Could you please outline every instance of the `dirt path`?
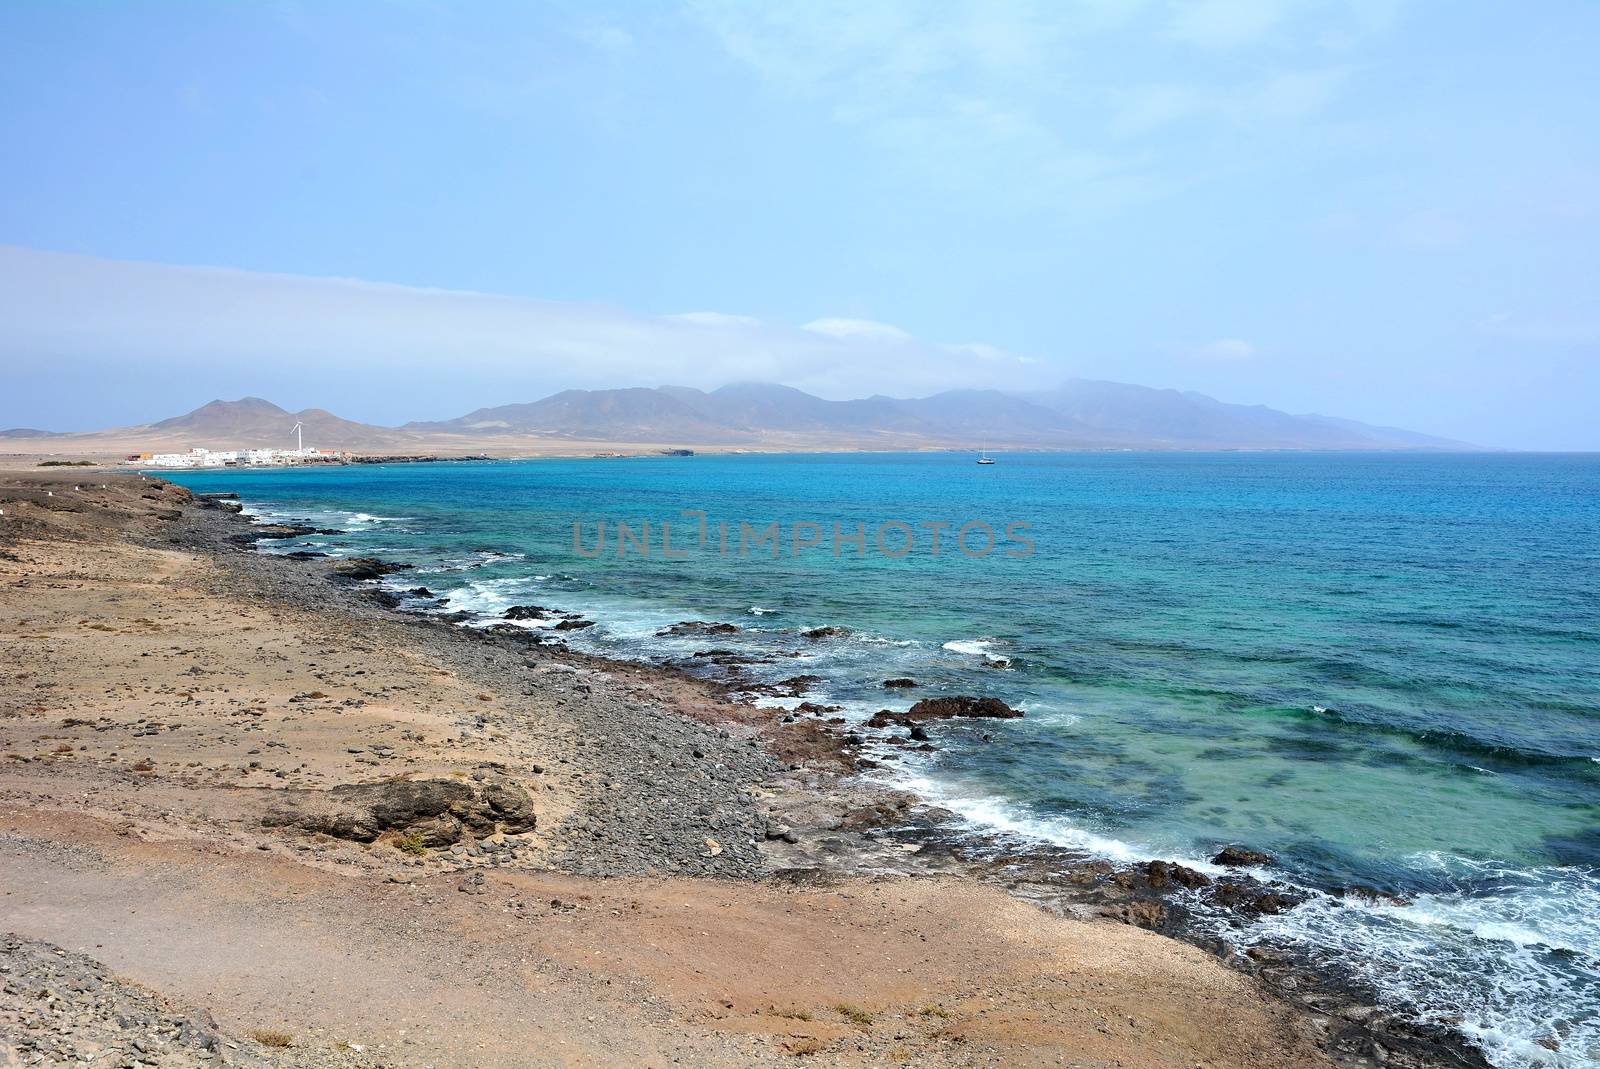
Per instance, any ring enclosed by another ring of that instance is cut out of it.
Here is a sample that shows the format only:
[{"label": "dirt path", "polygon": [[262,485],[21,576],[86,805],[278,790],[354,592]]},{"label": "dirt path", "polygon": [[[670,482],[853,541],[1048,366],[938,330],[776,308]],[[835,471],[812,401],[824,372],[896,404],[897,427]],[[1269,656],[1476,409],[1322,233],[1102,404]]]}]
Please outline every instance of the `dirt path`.
[{"label": "dirt path", "polygon": [[813,1052],[823,1064],[1243,1066],[1319,1065],[1307,1025],[1199,952],[1128,927],[1053,919],[994,890],[943,881],[854,882],[814,889],[684,880],[598,881],[523,871],[492,872],[480,888],[451,873],[405,884],[342,876],[275,857],[199,846],[189,841],[150,842],[74,815],[0,810],[0,888],[8,927],[86,953],[180,1001],[207,1006],[229,1030],[281,1029],[312,1045],[359,1044],[408,1065],[563,1066],[739,1065]]}]

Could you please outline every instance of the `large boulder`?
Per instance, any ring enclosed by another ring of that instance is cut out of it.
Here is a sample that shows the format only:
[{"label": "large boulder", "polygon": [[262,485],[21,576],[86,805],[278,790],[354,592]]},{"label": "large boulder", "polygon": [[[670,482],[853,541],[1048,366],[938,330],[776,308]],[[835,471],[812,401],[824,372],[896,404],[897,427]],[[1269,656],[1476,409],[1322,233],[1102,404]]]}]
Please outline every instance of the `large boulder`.
[{"label": "large boulder", "polygon": [[257,539],[283,539],[303,537],[317,533],[317,528],[311,525],[288,523],[254,525],[245,533],[246,537],[251,537]]},{"label": "large boulder", "polygon": [[904,726],[919,722],[966,718],[1005,719],[1019,718],[1024,715],[1022,711],[1011,707],[999,699],[991,697],[949,696],[923,699],[914,704],[908,711],[901,713],[883,709],[867,722],[867,726],[877,728],[900,725]]},{"label": "large boulder", "polygon": [[656,636],[702,635],[716,635],[737,633],[741,630],[738,626],[723,622],[696,621],[682,621],[656,631]]},{"label": "large boulder", "polygon": [[850,633],[848,628],[837,626],[823,626],[803,631],[802,635],[807,638],[815,640],[833,637],[842,637]]},{"label": "large boulder", "polygon": [[1165,891],[1175,886],[1193,889],[1205,887],[1211,884],[1211,879],[1202,873],[1179,864],[1162,860],[1152,860],[1145,866],[1144,875],[1149,887],[1156,891]]},{"label": "large boulder", "polygon": [[1224,848],[1215,855],[1212,860],[1215,864],[1232,867],[1264,867],[1273,864],[1273,858],[1266,853],[1237,845],[1231,845]]},{"label": "large boulder", "polygon": [[412,565],[385,561],[370,557],[353,557],[341,560],[329,567],[329,573],[334,577],[349,580],[373,580],[400,571],[410,569]]},{"label": "large boulder", "polygon": [[1283,913],[1305,902],[1309,897],[1307,892],[1281,884],[1264,884],[1251,879],[1228,878],[1217,881],[1207,893],[1213,904],[1250,919]]},{"label": "large boulder", "polygon": [[263,826],[292,828],[363,843],[371,842],[388,832],[415,836],[427,847],[445,847],[457,842],[465,835],[484,837],[500,831],[515,834],[533,830],[537,821],[532,798],[526,789],[497,769],[479,769],[469,779],[404,777],[371,783],[345,784],[326,790],[295,790],[278,792],[282,797],[263,818]]}]

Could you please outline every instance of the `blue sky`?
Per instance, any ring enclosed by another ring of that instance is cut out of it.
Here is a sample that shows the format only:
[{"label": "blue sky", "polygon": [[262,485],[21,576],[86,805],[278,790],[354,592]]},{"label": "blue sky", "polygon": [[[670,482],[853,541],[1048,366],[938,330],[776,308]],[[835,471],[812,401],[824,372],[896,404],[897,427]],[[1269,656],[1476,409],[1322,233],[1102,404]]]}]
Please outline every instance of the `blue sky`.
[{"label": "blue sky", "polygon": [[382,423],[445,416],[567,387],[774,378],[828,395],[926,392],[944,385],[1044,386],[1073,375],[1196,389],[1227,399],[1396,424],[1494,445],[1600,449],[1600,74],[1600,4],[1370,0],[1107,0],[971,3],[225,4],[5,3],[0,12],[0,284],[0,424],[64,429],[157,419],[215,397],[253,393]]}]

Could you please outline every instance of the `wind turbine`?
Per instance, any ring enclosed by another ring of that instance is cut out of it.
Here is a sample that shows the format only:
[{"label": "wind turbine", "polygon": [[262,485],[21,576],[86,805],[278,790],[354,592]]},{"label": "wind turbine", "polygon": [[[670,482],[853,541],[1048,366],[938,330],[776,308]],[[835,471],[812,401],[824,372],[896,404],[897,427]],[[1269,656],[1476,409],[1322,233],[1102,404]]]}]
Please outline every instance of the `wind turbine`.
[{"label": "wind turbine", "polygon": [[292,430],[297,434],[297,453],[303,454],[303,436],[302,432],[303,424],[297,421]]}]

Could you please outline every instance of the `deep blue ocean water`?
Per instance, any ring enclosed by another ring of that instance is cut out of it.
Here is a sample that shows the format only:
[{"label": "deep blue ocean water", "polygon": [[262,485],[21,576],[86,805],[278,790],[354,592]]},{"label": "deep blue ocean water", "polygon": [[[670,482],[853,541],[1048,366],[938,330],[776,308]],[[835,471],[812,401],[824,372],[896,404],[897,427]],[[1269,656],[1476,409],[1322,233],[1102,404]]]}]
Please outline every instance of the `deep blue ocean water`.
[{"label": "deep blue ocean water", "polygon": [[[237,490],[251,511],[338,528],[342,533],[271,546],[384,556],[417,565],[389,585],[427,587],[490,622],[513,603],[582,612],[598,626],[563,636],[574,646],[619,656],[684,658],[715,647],[771,656],[757,674],[823,676],[812,695],[860,717],[934,693],[991,693],[1027,711],[1024,720],[942,728],[939,751],[901,761],[891,774],[978,825],[1124,857],[1206,858],[1221,844],[1240,842],[1275,854],[1280,875],[1323,892],[1358,883],[1405,895],[1409,905],[1374,905],[1332,894],[1232,937],[1294,946],[1353,968],[1411,1014],[1454,1023],[1501,1065],[1600,1066],[1600,455],[1007,454],[989,468],[952,453],[555,460],[168,473],[195,490]],[[660,627],[690,619],[738,623],[737,635],[657,637]],[[883,679],[914,677],[921,690],[885,691]],[[780,552],[751,540],[777,522]],[[849,634],[808,640],[801,630],[846,627]],[[663,520],[680,557],[662,558]],[[865,531],[864,549],[832,535]]]}]

